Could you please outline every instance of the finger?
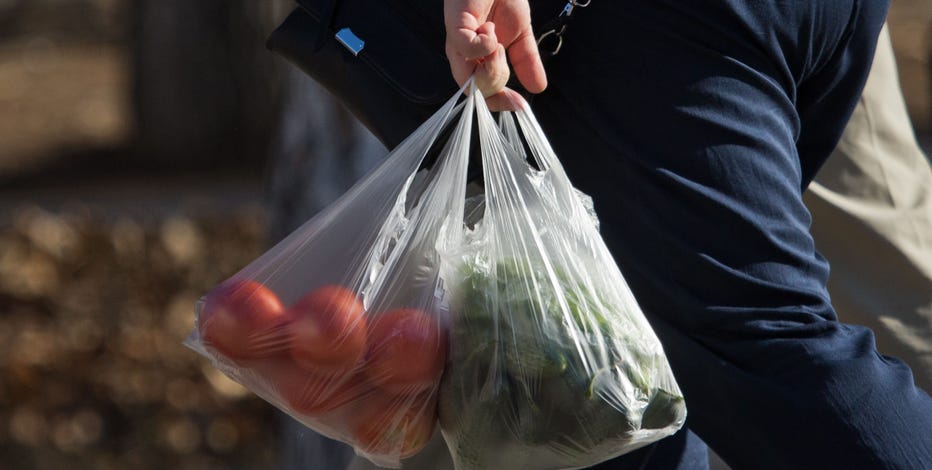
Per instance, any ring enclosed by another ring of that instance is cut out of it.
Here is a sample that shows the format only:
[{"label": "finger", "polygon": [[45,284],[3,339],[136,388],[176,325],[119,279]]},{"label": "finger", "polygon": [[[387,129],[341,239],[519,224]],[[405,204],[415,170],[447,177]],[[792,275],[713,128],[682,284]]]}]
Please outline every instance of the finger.
[{"label": "finger", "polygon": [[[494,24],[489,21],[476,27],[475,31],[460,30],[448,36],[447,40],[446,51],[455,80],[461,86],[466,82],[476,68],[479,59],[484,58],[495,52],[499,46],[495,31]],[[464,38],[472,37],[468,40]]]},{"label": "finger", "polygon": [[489,97],[500,93],[505,87],[510,76],[510,71],[507,62],[505,50],[503,46],[499,45],[497,49],[487,57],[483,59],[476,69],[475,74],[476,85],[485,97]]},{"label": "finger", "polygon": [[494,28],[494,25],[486,24],[494,0],[444,0],[444,22],[448,46],[452,47],[456,52],[467,58],[475,58],[484,57],[493,52],[495,48],[494,43],[486,38],[482,37],[482,33],[487,32],[481,28]]},{"label": "finger", "polygon": [[469,60],[455,53],[449,46],[447,49],[447,54],[453,76],[458,85],[462,87],[473,74],[477,66],[477,62],[473,60]]},{"label": "finger", "polygon": [[462,27],[451,32],[447,37],[447,43],[450,44],[456,53],[468,59],[475,59],[485,57],[494,52],[498,44],[494,24],[490,22],[486,22],[473,28],[466,27]]},{"label": "finger", "polygon": [[477,59],[486,57],[492,53],[497,49],[499,42],[495,30],[495,24],[492,22],[484,22],[474,31],[475,37],[470,45],[469,53],[465,55],[471,59]]},{"label": "finger", "polygon": [[517,38],[508,48],[508,56],[519,81],[525,89],[532,93],[541,93],[547,86],[547,77],[540,56],[536,40],[530,31],[527,31]]},{"label": "finger", "polygon": [[526,102],[520,94],[510,88],[506,88],[495,95],[491,96],[486,99],[486,103],[491,111],[514,111],[522,109],[526,106]]}]

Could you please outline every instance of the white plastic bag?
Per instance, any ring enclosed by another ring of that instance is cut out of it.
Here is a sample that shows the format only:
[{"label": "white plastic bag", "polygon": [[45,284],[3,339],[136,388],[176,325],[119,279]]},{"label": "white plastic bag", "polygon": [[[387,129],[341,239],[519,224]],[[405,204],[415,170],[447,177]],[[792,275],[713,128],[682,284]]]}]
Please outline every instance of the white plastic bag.
[{"label": "white plastic bag", "polygon": [[[460,237],[466,174],[466,159],[450,157],[464,153],[461,146],[469,140],[471,120],[454,120],[464,108],[457,95],[390,154],[387,160],[334,203],[224,283],[202,297],[196,308],[196,326],[186,344],[211,359],[224,373],[312,429],[353,446],[359,454],[382,466],[398,467],[401,459],[419,451],[433,434],[437,420],[436,398],[447,349],[447,318],[439,276],[438,241],[449,236]],[[423,161],[442,129],[454,125],[449,141],[429,169],[421,169]]]},{"label": "white plastic bag", "polygon": [[439,397],[440,424],[457,470],[508,468],[536,470],[586,467],[638,448],[675,432],[685,422],[685,403],[660,345],[599,234],[590,205],[572,186],[529,109],[501,114],[498,126],[482,100],[475,101],[485,186],[483,201],[472,201],[482,214],[454,251],[445,252],[442,277],[451,293],[450,350]]},{"label": "white plastic bag", "polygon": [[[396,467],[426,444],[438,420],[457,469],[521,468],[534,470],[581,467],[600,462],[673,433],[685,420],[683,400],[660,346],[598,234],[591,206],[570,184],[529,110],[501,114],[498,126],[475,89],[461,102],[459,93],[344,196],[248,266],[204,296],[196,308],[196,327],[187,344],[208,357],[226,374],[314,430],[352,445],[359,454],[382,466]],[[473,123],[478,127],[485,189],[467,191],[467,170]],[[427,153],[437,154],[429,169],[421,169]]]}]

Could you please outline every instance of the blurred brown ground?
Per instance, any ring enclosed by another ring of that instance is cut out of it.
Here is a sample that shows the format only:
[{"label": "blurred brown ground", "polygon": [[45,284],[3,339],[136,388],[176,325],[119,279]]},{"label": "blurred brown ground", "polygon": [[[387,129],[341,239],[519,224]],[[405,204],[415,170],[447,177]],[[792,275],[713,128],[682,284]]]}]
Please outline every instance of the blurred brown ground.
[{"label": "blurred brown ground", "polygon": [[[32,11],[22,15],[15,28],[3,30],[0,17],[0,468],[23,469],[207,469],[276,468],[278,459],[277,424],[270,407],[220,375],[209,363],[180,345],[192,327],[194,303],[199,295],[253,259],[265,246],[267,211],[262,204],[261,171],[215,169],[209,172],[133,171],[126,153],[134,132],[130,100],[127,48],[122,43],[117,1],[89,0],[82,2],[51,2],[60,14],[52,17]],[[932,3],[927,0],[896,0],[889,18],[904,91],[917,133],[927,146],[932,145]],[[55,23],[70,15],[83,20],[64,24]]]},{"label": "blurred brown ground", "polygon": [[134,169],[130,150],[134,133],[128,51],[120,1],[113,0],[35,1],[0,0],[0,469],[265,469],[278,467],[277,420],[271,408],[228,379],[182,343],[193,326],[193,307],[199,296],[260,254],[266,239],[266,211],[262,203],[261,168],[214,169],[206,172]]}]

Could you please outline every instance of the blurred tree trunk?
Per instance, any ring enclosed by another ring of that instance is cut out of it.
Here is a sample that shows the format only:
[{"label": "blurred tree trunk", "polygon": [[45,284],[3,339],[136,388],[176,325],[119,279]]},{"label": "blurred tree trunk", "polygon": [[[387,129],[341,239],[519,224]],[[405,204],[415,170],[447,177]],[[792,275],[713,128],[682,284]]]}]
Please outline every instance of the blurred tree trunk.
[{"label": "blurred tree trunk", "polygon": [[207,167],[215,164],[255,166],[267,157],[272,130],[278,123],[283,64],[264,48],[264,40],[277,21],[276,2],[248,0],[135,0],[132,4],[132,29],[133,97],[136,115],[138,163],[156,167]]}]

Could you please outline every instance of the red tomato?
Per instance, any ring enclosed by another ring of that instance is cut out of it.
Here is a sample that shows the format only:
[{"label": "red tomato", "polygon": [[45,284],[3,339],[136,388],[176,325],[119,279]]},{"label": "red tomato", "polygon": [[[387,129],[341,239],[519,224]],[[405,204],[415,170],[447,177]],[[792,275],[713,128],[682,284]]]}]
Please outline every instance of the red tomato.
[{"label": "red tomato", "polygon": [[428,392],[415,395],[392,396],[388,395],[374,395],[366,401],[357,419],[358,425],[354,434],[354,444],[367,453],[393,457],[406,458],[415,454],[425,446],[432,436],[437,418],[436,411],[436,394]]},{"label": "red tomato", "polygon": [[199,333],[204,344],[213,348],[230,359],[245,359],[269,356],[285,348],[285,339],[282,324],[284,318],[284,308],[275,293],[259,283],[251,280],[244,280],[221,284],[207,295],[203,308],[198,317]]},{"label": "red tomato", "polygon": [[288,314],[290,320],[289,331],[291,356],[298,365],[310,371],[331,370],[350,370],[361,358],[365,348],[366,334],[366,326],[365,311],[363,305],[351,291],[338,286],[326,286],[315,290],[301,299],[289,309]]},{"label": "red tomato", "polygon": [[273,392],[280,396],[282,400],[296,412],[311,417],[319,416],[353,403],[359,403],[371,396],[374,390],[372,386],[366,382],[362,374],[353,372],[349,373],[334,373],[324,374],[308,372],[287,360],[265,365],[256,371],[267,380]]},{"label": "red tomato", "polygon": [[439,383],[446,354],[446,334],[433,316],[413,308],[404,308],[391,311],[370,320],[365,369],[370,381],[391,394],[412,393],[430,388]]}]

